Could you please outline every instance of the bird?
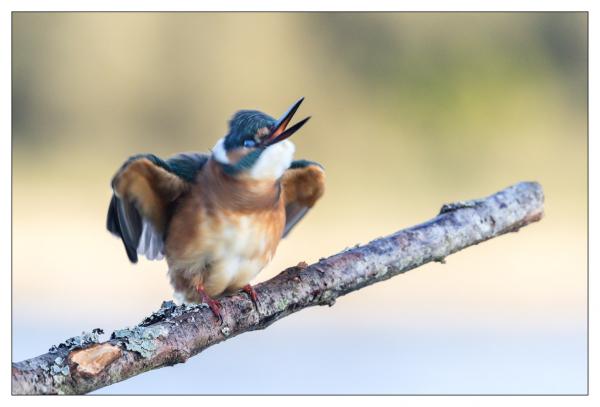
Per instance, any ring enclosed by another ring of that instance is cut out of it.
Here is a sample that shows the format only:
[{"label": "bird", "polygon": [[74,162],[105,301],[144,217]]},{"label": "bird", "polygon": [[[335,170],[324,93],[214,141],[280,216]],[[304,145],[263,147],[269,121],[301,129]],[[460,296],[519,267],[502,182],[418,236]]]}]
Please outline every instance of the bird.
[{"label": "bird", "polygon": [[299,98],[278,120],[258,110],[239,110],[230,119],[227,134],[219,139],[209,153],[190,152],[177,154],[165,160],[151,153],[133,155],[127,159],[111,179],[112,192],[106,222],[107,230],[122,240],[128,259],[137,264],[139,254],[150,260],[167,260],[169,280],[174,290],[174,299],[181,303],[205,303],[222,323],[220,297],[242,291],[247,293],[258,309],[258,296],[250,283],[272,259],[279,244],[325,193],[325,168],[317,162],[306,160],[294,160],[295,147],[289,138],[307,123],[309,116],[288,128],[288,124],[305,98]]}]

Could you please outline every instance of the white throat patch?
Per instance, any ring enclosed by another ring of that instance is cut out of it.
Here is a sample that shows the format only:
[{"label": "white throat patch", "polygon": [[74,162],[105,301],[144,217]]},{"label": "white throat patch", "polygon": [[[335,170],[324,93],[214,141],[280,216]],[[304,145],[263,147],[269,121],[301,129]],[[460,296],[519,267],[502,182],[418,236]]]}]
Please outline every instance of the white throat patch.
[{"label": "white throat patch", "polygon": [[213,156],[215,159],[217,161],[224,164],[228,164],[229,160],[225,149],[224,142],[224,138],[220,138],[217,142],[213,148],[212,151]]},{"label": "white throat patch", "polygon": [[[250,177],[257,180],[262,180],[277,179],[281,177],[286,170],[290,167],[295,150],[294,144],[288,140],[284,140],[265,149],[251,169],[249,173]],[[224,145],[224,138],[220,138],[212,149],[213,158],[217,161],[223,164],[231,164]]]},{"label": "white throat patch", "polygon": [[286,170],[290,167],[295,150],[294,144],[290,140],[285,140],[266,148],[250,171],[250,175],[253,179],[260,180],[277,179],[281,177]]}]

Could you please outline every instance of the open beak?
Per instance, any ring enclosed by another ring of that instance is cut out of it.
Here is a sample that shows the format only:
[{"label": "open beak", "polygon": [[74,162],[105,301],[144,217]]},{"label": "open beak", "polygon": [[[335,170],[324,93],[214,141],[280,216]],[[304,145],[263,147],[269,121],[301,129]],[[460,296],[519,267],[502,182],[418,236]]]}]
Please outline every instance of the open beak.
[{"label": "open beak", "polygon": [[265,140],[263,145],[266,147],[282,141],[290,137],[304,125],[310,118],[310,116],[300,121],[288,129],[286,129],[293,116],[305,98],[302,97],[290,107],[286,113],[276,122],[270,135]]}]

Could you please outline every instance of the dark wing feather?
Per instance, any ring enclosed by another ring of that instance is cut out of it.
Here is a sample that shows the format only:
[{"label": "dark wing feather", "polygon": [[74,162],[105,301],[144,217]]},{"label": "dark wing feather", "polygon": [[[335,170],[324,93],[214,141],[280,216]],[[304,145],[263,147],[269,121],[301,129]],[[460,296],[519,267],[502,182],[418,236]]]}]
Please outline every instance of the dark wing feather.
[{"label": "dark wing feather", "polygon": [[[108,231],[122,239],[129,260],[135,264],[138,260],[137,251],[144,228],[145,216],[133,200],[122,199],[113,194],[109,206],[106,226]],[[158,167],[176,176],[187,183],[192,183],[197,173],[201,170],[203,166],[209,159],[209,155],[198,153],[181,153],[167,160],[163,160],[156,156],[151,154],[143,154],[134,156],[127,160],[125,164],[121,167],[121,171],[125,170],[129,164],[139,159],[146,159]]]},{"label": "dark wing feather", "polygon": [[293,202],[286,205],[285,209],[286,213],[286,222],[284,230],[282,237],[285,238],[293,227],[304,217],[309,210],[309,208],[300,204],[296,202]]},{"label": "dark wing feather", "polygon": [[120,235],[120,227],[118,221],[117,209],[116,207],[117,203],[116,201],[118,198],[113,194],[111,201],[109,205],[107,216],[107,222],[106,224],[107,230],[116,235]]},{"label": "dark wing feather", "polygon": [[109,207],[107,219],[107,229],[115,235],[121,237],[129,260],[134,263],[138,262],[137,250],[142,230],[142,219],[140,214],[132,204],[120,199],[113,194]]},{"label": "dark wing feather", "polygon": [[282,237],[285,238],[296,225],[309,211],[316,202],[322,195],[324,191],[324,176],[323,167],[319,164],[315,162],[304,160],[298,160],[293,162],[282,178],[282,183],[284,190],[285,203],[286,221]]}]

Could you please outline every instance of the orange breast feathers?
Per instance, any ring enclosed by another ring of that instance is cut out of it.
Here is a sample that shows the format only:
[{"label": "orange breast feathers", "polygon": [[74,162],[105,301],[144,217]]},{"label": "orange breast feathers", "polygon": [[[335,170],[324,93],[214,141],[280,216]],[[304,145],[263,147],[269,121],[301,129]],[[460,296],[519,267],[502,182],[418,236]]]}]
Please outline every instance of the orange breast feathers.
[{"label": "orange breast feathers", "polygon": [[226,255],[226,248],[234,253],[248,257],[265,256],[274,251],[281,237],[285,221],[285,212],[282,198],[270,209],[261,208],[254,211],[240,210],[208,204],[204,195],[191,193],[181,201],[171,220],[166,241],[166,251],[167,259],[186,261],[190,261],[204,255],[212,257],[218,257]]},{"label": "orange breast feathers", "polygon": [[239,182],[210,174],[211,169],[207,168],[207,178],[193,187],[189,194],[182,198],[171,220],[166,241],[166,255],[169,266],[169,273],[176,292],[182,295],[186,301],[199,301],[198,294],[194,287],[199,284],[203,285],[208,295],[217,296],[225,292],[234,292],[249,283],[271,259],[275,252],[282,235],[285,222],[285,211],[283,199],[275,184],[269,186],[254,183],[246,185],[233,185],[232,182]]}]

